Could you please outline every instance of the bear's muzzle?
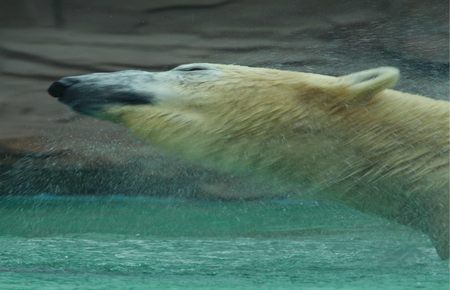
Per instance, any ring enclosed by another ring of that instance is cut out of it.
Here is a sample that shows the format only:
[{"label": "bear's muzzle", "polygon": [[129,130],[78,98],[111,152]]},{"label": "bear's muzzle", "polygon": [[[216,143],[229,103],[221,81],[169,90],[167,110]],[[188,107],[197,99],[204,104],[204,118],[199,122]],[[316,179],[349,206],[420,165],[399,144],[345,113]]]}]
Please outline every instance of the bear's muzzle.
[{"label": "bear's muzzle", "polygon": [[79,80],[73,78],[67,77],[65,77],[51,84],[52,85],[48,88],[48,92],[50,95],[59,99],[60,98],[64,95],[64,91],[69,87],[79,82]]},{"label": "bear's muzzle", "polygon": [[128,105],[153,104],[155,98],[151,92],[137,89],[141,87],[135,83],[146,83],[151,82],[153,78],[151,73],[138,71],[122,71],[111,73],[100,73],[77,76],[64,77],[52,83],[48,89],[49,94],[78,112],[89,115],[94,114],[106,106],[119,104]]}]

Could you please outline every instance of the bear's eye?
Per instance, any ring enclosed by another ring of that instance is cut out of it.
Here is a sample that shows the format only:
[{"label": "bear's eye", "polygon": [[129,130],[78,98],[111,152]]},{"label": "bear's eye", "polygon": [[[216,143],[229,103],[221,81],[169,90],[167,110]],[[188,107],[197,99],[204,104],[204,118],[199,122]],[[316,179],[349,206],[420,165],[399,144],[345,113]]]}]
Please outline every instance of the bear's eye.
[{"label": "bear's eye", "polygon": [[209,68],[202,66],[190,66],[188,67],[178,67],[173,69],[173,70],[180,71],[188,71],[186,72],[195,71],[208,70]]}]

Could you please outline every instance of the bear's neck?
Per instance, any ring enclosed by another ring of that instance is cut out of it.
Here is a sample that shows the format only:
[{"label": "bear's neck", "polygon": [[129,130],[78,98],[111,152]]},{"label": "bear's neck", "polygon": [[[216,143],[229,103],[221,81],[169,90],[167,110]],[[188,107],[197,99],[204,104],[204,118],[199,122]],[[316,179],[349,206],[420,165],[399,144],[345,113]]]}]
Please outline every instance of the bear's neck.
[{"label": "bear's neck", "polygon": [[449,103],[391,90],[387,90],[377,96],[363,108],[346,108],[343,112],[336,111],[331,113],[340,120],[330,127],[330,136],[339,140],[333,155],[341,157],[341,174],[328,182],[330,192],[339,192],[338,199],[361,210],[375,213],[388,218],[396,220],[403,224],[408,224],[429,234],[440,255],[448,258],[449,232]]},{"label": "bear's neck", "polygon": [[[371,103],[363,107],[346,108],[339,112],[333,112],[332,120],[340,119],[329,126],[330,131],[327,135],[337,139],[336,154],[348,160],[343,160],[347,165],[348,170],[343,171],[340,177],[345,182],[347,172],[352,175],[347,177],[353,179],[358,178],[368,184],[372,184],[378,180],[388,179],[402,186],[408,193],[440,190],[447,188],[448,182],[449,146],[449,103],[395,91],[389,89],[383,94],[377,95]],[[342,163],[343,169],[347,167]]]}]

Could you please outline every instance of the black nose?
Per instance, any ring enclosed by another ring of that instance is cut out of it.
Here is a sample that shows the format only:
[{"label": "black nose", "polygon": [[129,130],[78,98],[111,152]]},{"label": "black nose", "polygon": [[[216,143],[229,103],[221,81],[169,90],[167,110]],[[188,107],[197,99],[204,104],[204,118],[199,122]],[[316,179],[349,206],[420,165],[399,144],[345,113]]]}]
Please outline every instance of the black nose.
[{"label": "black nose", "polygon": [[63,78],[51,84],[49,88],[48,89],[48,93],[52,96],[57,98],[61,98],[63,96],[64,92],[66,89],[74,84],[79,82],[80,81],[73,78]]}]

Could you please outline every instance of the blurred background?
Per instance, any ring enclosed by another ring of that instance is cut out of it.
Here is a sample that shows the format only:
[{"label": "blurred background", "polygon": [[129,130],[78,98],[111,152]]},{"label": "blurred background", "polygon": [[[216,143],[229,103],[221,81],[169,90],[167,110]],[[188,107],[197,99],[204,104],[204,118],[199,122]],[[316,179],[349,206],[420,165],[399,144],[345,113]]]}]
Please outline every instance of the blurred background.
[{"label": "blurred background", "polygon": [[399,67],[403,75],[397,89],[440,99],[448,99],[449,57],[448,1],[438,0],[348,0],[344,1],[326,0],[283,0],[279,1],[259,0],[155,0],[151,1],[77,0],[1,0],[0,5],[0,195],[33,194],[140,194],[232,198],[240,197],[251,199],[263,195],[294,195],[302,189],[272,188],[268,185],[249,182],[244,178],[220,174],[164,155],[130,136],[125,129],[112,124],[77,115],[48,95],[46,90],[50,83],[62,76],[128,69],[140,69],[152,71],[166,70],[183,63],[208,62],[268,67],[336,75],[386,65]]}]

